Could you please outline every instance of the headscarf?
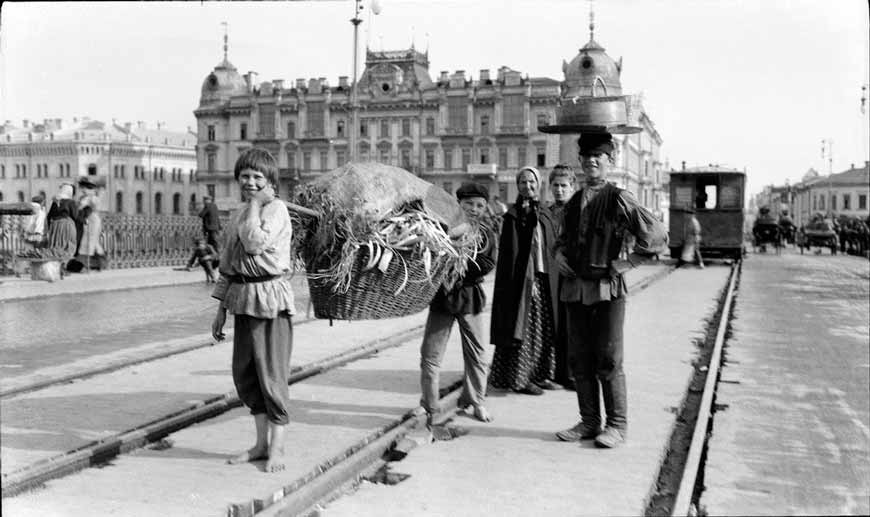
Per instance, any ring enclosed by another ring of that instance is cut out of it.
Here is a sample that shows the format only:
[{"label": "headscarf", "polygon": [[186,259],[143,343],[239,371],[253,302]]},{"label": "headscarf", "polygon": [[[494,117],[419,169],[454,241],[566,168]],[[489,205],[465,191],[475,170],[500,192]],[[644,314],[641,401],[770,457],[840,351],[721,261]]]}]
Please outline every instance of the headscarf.
[{"label": "headscarf", "polygon": [[[526,198],[519,194],[517,195],[516,206],[518,217],[518,222],[519,226],[536,226],[538,222],[537,214],[539,203],[538,198]],[[524,171],[530,171],[533,175],[540,189],[540,173],[535,167],[529,166],[525,166],[519,170],[516,179],[518,184]]]},{"label": "headscarf", "polygon": [[68,183],[64,183],[59,187],[57,195],[57,199],[70,199],[73,197],[74,189],[73,185]]}]

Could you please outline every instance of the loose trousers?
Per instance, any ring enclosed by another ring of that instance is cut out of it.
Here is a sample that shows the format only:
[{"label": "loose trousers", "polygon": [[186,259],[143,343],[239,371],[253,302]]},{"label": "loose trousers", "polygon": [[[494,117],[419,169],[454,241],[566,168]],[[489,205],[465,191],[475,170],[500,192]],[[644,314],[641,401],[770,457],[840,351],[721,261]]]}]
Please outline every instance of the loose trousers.
[{"label": "loose trousers", "polygon": [[574,376],[579,408],[583,422],[590,427],[599,427],[601,422],[600,395],[603,395],[606,425],[624,431],[627,427],[627,399],[625,375],[623,369],[623,331],[626,299],[619,298],[588,305],[576,302],[566,304],[567,315],[569,356]]},{"label": "loose trousers", "polygon": [[481,405],[485,397],[487,366],[485,362],[485,351],[482,341],[482,323],[480,314],[452,314],[436,310],[430,309],[425,328],[424,338],[421,347],[421,389],[422,393],[421,404],[430,415],[440,413],[439,396],[440,367],[454,322],[458,323],[461,338],[464,366],[463,390],[458,402],[460,407],[471,405]]},{"label": "loose trousers", "polygon": [[250,410],[253,415],[266,413],[269,422],[282,425],[289,423],[289,391],[288,384],[289,364],[292,348],[292,328],[291,315],[282,311],[275,319],[263,319],[241,314],[235,315],[235,321],[232,365],[233,379],[240,399]]}]

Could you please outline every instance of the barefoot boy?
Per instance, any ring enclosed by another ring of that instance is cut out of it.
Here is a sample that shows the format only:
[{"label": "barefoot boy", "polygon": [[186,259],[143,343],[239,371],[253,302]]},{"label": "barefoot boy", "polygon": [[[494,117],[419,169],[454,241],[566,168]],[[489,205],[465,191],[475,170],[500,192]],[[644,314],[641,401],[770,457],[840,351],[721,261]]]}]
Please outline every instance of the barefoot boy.
[{"label": "barefoot boy", "polygon": [[244,202],[231,218],[220,262],[220,276],[212,296],[221,301],[211,329],[215,340],[224,339],[223,328],[228,310],[235,317],[232,366],[233,378],[240,399],[253,415],[256,429],[256,442],[252,448],[228,460],[232,464],[266,459],[265,472],[275,472],[285,469],[284,450],[285,428],[289,420],[288,368],[292,347],[292,332],[291,317],[295,313],[293,292],[286,274],[291,271],[291,221],[284,203],[274,197],[278,171],[275,159],[264,149],[252,148],[242,152],[235,165],[234,174],[239,184]]}]

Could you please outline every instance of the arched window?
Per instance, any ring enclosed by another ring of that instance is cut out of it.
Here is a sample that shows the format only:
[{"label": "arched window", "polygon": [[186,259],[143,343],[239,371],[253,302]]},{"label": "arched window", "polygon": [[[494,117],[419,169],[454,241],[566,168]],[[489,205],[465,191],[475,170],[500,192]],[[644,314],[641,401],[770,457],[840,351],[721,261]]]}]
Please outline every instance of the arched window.
[{"label": "arched window", "polygon": [[197,211],[197,205],[196,194],[194,193],[190,195],[189,205],[188,210],[189,214],[195,214]]},{"label": "arched window", "polygon": [[115,200],[115,211],[118,213],[123,213],[123,192],[119,191],[116,193]]},{"label": "arched window", "polygon": [[3,194],[1,190],[0,192],[0,202],[4,201],[3,200]]},{"label": "arched window", "polygon": [[93,176],[97,175],[97,168],[96,164],[89,164],[87,169],[87,173],[89,176]]},{"label": "arched window", "polygon": [[154,214],[158,215],[162,213],[162,193],[159,192],[154,195]]},{"label": "arched window", "polygon": [[23,191],[18,191],[17,195],[18,197],[18,202],[24,202],[25,200],[25,196]]},{"label": "arched window", "polygon": [[143,212],[143,194],[141,191],[136,193],[135,201],[136,207],[136,213],[138,214],[142,214]]},{"label": "arched window", "polygon": [[173,199],[172,203],[173,207],[173,212],[171,212],[175,215],[180,215],[181,211],[181,195],[180,193],[177,193],[173,194]]}]

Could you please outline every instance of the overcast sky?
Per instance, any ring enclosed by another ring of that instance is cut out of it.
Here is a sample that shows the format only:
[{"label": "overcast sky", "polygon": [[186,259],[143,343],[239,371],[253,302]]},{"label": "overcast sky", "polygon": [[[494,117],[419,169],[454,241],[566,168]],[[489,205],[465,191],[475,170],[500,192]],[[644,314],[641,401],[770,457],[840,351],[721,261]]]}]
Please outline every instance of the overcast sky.
[{"label": "overcast sky", "polygon": [[[613,59],[624,58],[622,80],[624,93],[643,92],[647,111],[664,140],[662,156],[676,169],[684,159],[688,165],[715,163],[748,169],[751,193],[770,183],[796,182],[811,167],[828,173],[820,152],[822,138],[833,139],[834,173],[864,162],[870,150],[870,106],[860,114],[861,85],[868,82],[868,9],[866,0],[596,0],[595,5],[595,38]],[[163,122],[177,130],[193,127],[202,81],[222,57],[222,21],[229,22],[230,60],[241,72],[257,71],[261,80],[325,77],[335,85],[340,75],[351,76],[353,2],[348,0],[299,2],[43,3],[3,3],[0,27],[0,120],[36,120],[82,116],[105,120]],[[508,66],[525,74],[563,80],[562,61],[573,58],[588,40],[588,0],[380,0],[382,14],[372,17],[366,0],[359,42],[376,49],[429,48],[430,76],[462,69],[477,79],[480,70]]]}]

